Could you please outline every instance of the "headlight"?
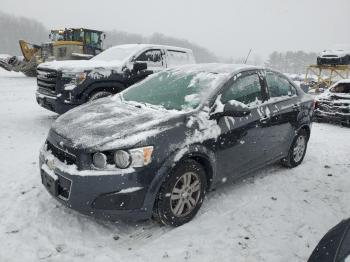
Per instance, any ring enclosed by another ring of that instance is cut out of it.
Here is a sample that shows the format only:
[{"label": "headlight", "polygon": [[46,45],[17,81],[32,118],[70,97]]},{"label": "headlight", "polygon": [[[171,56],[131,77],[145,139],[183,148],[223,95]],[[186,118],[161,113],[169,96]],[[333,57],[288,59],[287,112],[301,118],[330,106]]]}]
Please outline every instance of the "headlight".
[{"label": "headlight", "polygon": [[153,146],[149,146],[140,148],[132,149],[131,149],[127,151],[121,150],[116,151],[114,155],[114,159],[115,163],[118,168],[137,167],[142,167],[147,165],[151,162],[151,158],[153,150]]},{"label": "headlight", "polygon": [[77,73],[76,76],[76,84],[78,85],[85,81],[86,77],[86,73],[84,72],[80,72],[82,73]]},{"label": "headlight", "polygon": [[63,71],[62,74],[62,78],[75,78],[76,73],[70,72],[69,71],[67,72]]},{"label": "headlight", "polygon": [[78,85],[84,82],[86,78],[87,74],[84,72],[77,72],[79,73],[71,72],[64,72],[63,70],[62,74],[62,78],[66,78],[70,79],[75,82],[76,85]]},{"label": "headlight", "polygon": [[93,165],[98,168],[102,168],[101,169],[106,167],[107,163],[107,159],[106,155],[100,152],[98,152],[93,155]]},{"label": "headlight", "polygon": [[123,150],[119,150],[115,152],[114,156],[114,160],[117,167],[122,168],[126,168],[130,166],[131,162],[131,157],[129,153]]}]

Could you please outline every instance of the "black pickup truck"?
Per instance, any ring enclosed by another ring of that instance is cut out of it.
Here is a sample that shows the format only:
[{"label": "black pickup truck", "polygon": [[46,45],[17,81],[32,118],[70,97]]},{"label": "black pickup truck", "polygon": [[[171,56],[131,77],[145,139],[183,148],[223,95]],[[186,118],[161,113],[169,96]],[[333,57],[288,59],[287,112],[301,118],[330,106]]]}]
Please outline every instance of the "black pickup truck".
[{"label": "black pickup truck", "polygon": [[147,44],[131,44],[115,46],[110,48],[89,60],[83,61],[56,61],[40,64],[38,68],[36,99],[39,105],[51,111],[62,114],[69,110],[86,102],[117,93],[142,80],[149,75],[155,72],[160,71],[166,68],[188,64],[194,64],[195,60],[192,51],[184,48],[168,46]]}]

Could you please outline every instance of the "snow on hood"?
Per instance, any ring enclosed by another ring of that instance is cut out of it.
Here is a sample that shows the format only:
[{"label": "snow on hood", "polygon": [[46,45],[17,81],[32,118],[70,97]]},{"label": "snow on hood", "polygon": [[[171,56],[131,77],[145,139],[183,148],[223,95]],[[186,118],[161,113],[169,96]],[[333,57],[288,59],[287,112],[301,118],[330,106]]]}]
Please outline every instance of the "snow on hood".
[{"label": "snow on hood", "polygon": [[71,141],[74,146],[80,148],[92,148],[102,150],[107,150],[125,146],[132,146],[139,142],[144,140],[148,137],[153,136],[171,127],[165,124],[168,120],[182,113],[156,109],[148,107],[139,108],[134,105],[123,102],[112,97],[108,97],[76,108],[64,114],[57,119],[52,126],[52,130],[59,135]]},{"label": "snow on hood", "polygon": [[60,71],[71,72],[79,72],[87,70],[100,69],[98,68],[105,69],[120,69],[120,67],[125,63],[122,61],[116,60],[112,61],[108,61],[90,60],[67,60],[65,61],[58,61],[46,62],[39,65],[38,69],[51,69]]},{"label": "snow on hood", "polygon": [[[346,100],[347,98],[347,101],[344,101],[348,103],[350,98],[350,94],[348,93],[335,93],[328,90],[325,91],[325,92],[315,97],[317,101],[326,100],[332,100],[333,97],[336,97],[341,99],[342,98]],[[342,102],[338,100],[337,100],[337,102]]]}]

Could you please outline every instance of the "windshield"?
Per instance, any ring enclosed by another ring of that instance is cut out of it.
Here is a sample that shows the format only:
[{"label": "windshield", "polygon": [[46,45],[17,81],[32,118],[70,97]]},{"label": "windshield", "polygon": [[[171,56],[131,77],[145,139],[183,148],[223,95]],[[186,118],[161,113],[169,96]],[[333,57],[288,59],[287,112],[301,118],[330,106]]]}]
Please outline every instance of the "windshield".
[{"label": "windshield", "polygon": [[129,57],[139,50],[140,48],[137,46],[134,46],[130,47],[113,47],[106,50],[97,55],[90,60],[101,61],[113,61],[117,60],[122,61]]},{"label": "windshield", "polygon": [[151,76],[140,83],[133,86],[122,93],[122,98],[126,101],[133,101],[145,104],[148,104],[156,106],[160,106],[168,110],[179,110],[188,111],[197,108],[213,88],[217,87],[223,78],[223,74],[220,74],[208,72],[192,72],[188,73],[178,70],[168,70]]}]

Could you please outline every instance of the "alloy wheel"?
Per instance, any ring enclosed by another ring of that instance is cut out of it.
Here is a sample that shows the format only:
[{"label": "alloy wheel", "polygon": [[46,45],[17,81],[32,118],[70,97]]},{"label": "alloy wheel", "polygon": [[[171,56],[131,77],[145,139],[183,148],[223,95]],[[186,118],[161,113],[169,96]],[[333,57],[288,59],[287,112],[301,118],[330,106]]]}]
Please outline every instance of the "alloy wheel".
[{"label": "alloy wheel", "polygon": [[304,152],[306,148],[306,140],[305,136],[302,136],[302,135],[297,138],[293,151],[293,157],[295,162],[299,162],[302,158],[304,154]]},{"label": "alloy wheel", "polygon": [[170,204],[171,210],[174,215],[178,217],[182,217],[188,215],[196,206],[200,197],[201,191],[201,183],[199,178],[197,174],[193,172],[187,172],[180,176],[176,182],[171,194],[170,199]]}]

